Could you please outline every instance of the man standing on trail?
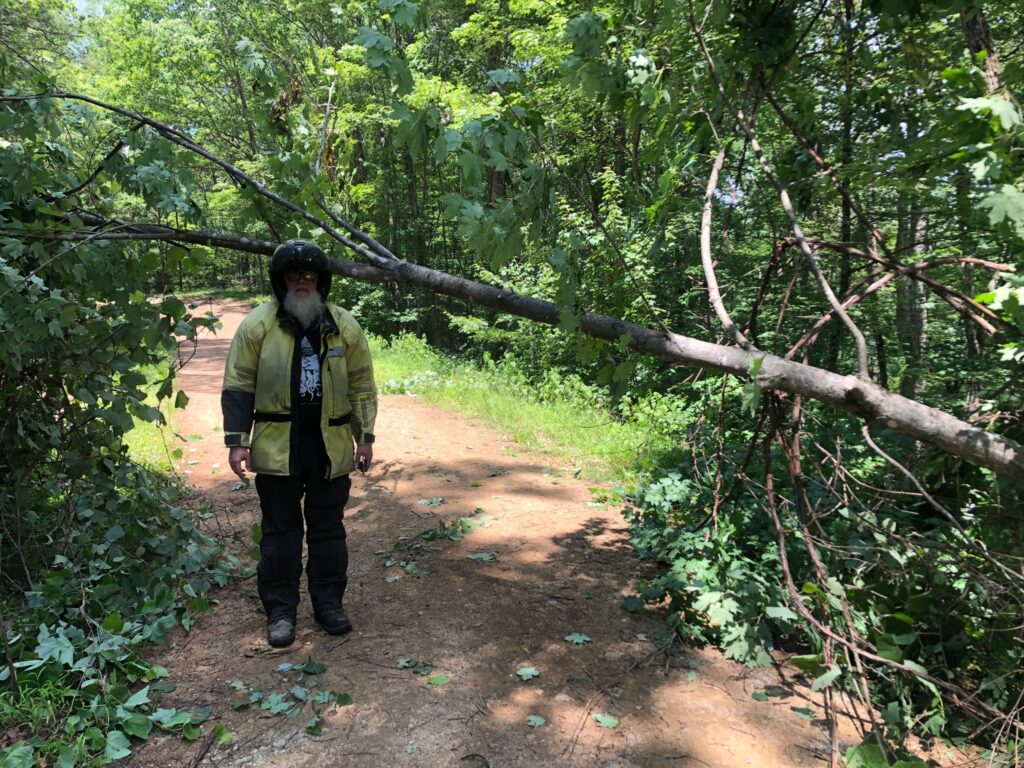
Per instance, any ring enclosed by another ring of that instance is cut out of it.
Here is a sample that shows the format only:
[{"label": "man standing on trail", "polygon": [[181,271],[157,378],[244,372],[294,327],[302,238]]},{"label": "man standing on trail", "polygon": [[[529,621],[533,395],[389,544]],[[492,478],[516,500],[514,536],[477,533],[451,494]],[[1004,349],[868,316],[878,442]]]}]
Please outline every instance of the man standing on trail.
[{"label": "man standing on trail", "polygon": [[226,364],[221,402],[231,470],[244,481],[247,469],[253,471],[262,513],[261,556],[257,571],[259,593],[267,618],[267,640],[272,647],[288,646],[294,641],[302,563],[303,517],[308,548],[307,581],[315,619],[328,634],[344,634],[353,627],[343,608],[348,562],[343,513],[351,486],[349,475],[355,467],[364,473],[372,463],[377,394],[367,342],[361,328],[347,310],[325,303],[332,283],[328,257],[315,243],[292,239],[277,247],[270,262],[270,280],[275,298],[250,311],[233,338]]}]

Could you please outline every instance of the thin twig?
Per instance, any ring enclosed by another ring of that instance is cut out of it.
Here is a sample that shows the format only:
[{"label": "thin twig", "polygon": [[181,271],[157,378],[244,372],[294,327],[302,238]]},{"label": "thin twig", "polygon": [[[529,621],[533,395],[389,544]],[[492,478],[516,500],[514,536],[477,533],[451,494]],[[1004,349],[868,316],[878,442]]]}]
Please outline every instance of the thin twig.
[{"label": "thin twig", "polygon": [[753,346],[732,320],[724,304],[716,274],[711,251],[711,230],[713,202],[718,180],[726,155],[726,148],[722,147],[717,154],[708,180],[703,207],[700,240],[701,258],[710,301],[721,323],[737,345],[746,350],[753,350]]},{"label": "thin twig", "polygon": [[1005,575],[1017,590],[1024,594],[1024,575],[1016,572],[994,558],[983,543],[976,540],[965,530],[959,520],[932,496],[927,491],[913,473],[875,443],[870,434],[868,424],[863,424],[861,430],[862,436],[871,448],[880,456],[907,478],[918,490],[921,495],[943,518],[947,520],[960,535],[972,552],[978,554],[990,564]]},{"label": "thin twig", "polygon": [[204,757],[209,750],[216,736],[216,729],[211,729],[198,745],[196,752],[189,763],[188,768],[198,768]]}]

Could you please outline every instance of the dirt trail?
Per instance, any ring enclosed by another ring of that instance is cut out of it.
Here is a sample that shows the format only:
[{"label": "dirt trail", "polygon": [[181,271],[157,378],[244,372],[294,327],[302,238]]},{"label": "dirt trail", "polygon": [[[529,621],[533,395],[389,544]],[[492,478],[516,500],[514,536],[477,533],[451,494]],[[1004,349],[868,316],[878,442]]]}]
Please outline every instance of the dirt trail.
[{"label": "dirt trail", "polygon": [[[173,738],[151,738],[128,762],[140,766],[494,766],[565,766],[615,768],[647,766],[825,766],[828,742],[820,720],[805,720],[793,709],[809,707],[819,718],[823,708],[804,681],[771,669],[750,670],[722,659],[716,651],[674,648],[670,656],[658,651],[653,638],[664,622],[658,613],[626,614],[619,603],[646,566],[634,560],[620,510],[594,503],[589,488],[551,460],[524,452],[494,431],[406,396],[384,396],[380,404],[375,468],[366,477],[356,477],[346,517],[351,560],[346,606],[356,628],[346,639],[325,635],[315,627],[304,587],[296,644],[279,652],[268,649],[253,578],[217,592],[218,608],[200,616],[189,634],[178,632],[154,659],[168,669],[175,690],[163,693],[159,706],[183,709],[213,705],[206,729],[221,721],[234,735],[230,747]],[[224,355],[244,308],[219,305],[223,329],[203,338],[180,380],[191,401],[176,421],[184,454],[180,465],[197,491],[190,505],[212,511],[203,524],[238,552],[244,551],[259,510],[254,490],[235,491],[220,431],[219,396]],[[315,705],[304,703],[293,717],[256,706],[235,710],[254,690],[283,697],[297,685],[300,698],[326,691],[349,694],[353,704],[325,709],[318,736],[306,732]],[[478,526],[459,540],[423,541],[407,571],[393,545],[444,522],[474,516]],[[281,664],[323,663],[321,674],[303,676]],[[594,717],[606,713],[620,720],[617,728],[602,728]],[[430,673],[402,666],[409,658],[433,667]],[[524,682],[515,672],[533,666],[540,675]],[[574,632],[591,638],[578,646],[563,639]],[[528,716],[544,717],[544,725],[529,727]],[[768,691],[767,702],[752,699],[755,691]],[[843,741],[857,738],[848,726]]]}]

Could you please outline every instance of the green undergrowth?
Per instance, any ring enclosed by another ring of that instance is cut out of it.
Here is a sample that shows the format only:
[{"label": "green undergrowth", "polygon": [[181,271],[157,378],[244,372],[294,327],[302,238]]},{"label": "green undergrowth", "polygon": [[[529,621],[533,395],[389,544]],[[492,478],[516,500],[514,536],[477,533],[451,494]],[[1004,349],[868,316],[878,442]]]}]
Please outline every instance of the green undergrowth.
[{"label": "green undergrowth", "polygon": [[157,730],[195,739],[203,733],[200,716],[159,706],[159,692],[174,689],[161,681],[168,672],[149,661],[147,647],[163,641],[174,626],[190,627],[196,614],[212,607],[211,588],[228,584],[242,570],[239,561],[223,553],[221,544],[199,531],[196,515],[178,504],[182,491],[173,481],[127,460],[106,462],[109,474],[70,500],[78,523],[59,532],[64,540],[50,567],[34,581],[20,605],[9,597],[2,610],[8,618],[7,649],[12,661],[0,668],[0,731],[7,742],[1,745],[0,766],[97,765],[130,755],[133,739],[144,739]]},{"label": "green undergrowth", "polygon": [[54,765],[63,767],[100,765],[130,756],[135,744],[159,732],[194,740],[211,730],[222,745],[231,738],[222,725],[204,724],[209,713],[161,706],[161,696],[175,688],[166,670],[150,661],[153,645],[163,643],[172,627],[190,628],[197,614],[212,607],[211,589],[225,585],[246,571],[240,562],[199,529],[204,511],[191,511],[181,503],[187,491],[170,472],[181,451],[173,447],[175,411],[188,401],[168,384],[170,350],[164,350],[120,377],[119,385],[133,384],[131,406],[121,415],[94,408],[89,388],[79,388],[75,406],[90,407],[112,426],[68,445],[62,459],[26,472],[26,483],[6,496],[19,515],[19,537],[13,536],[5,516],[5,582],[0,588],[0,614],[5,630],[0,669],[0,768]]},{"label": "green undergrowth", "polygon": [[623,483],[640,468],[649,466],[654,457],[672,448],[694,416],[680,401],[654,394],[642,399],[623,398],[613,410],[602,388],[589,385],[577,376],[550,369],[540,381],[530,379],[511,356],[497,360],[486,355],[478,362],[457,359],[430,348],[424,340],[410,334],[387,341],[373,336],[370,341],[378,387],[385,394],[412,394],[432,405],[476,418],[505,434],[527,450],[543,453],[573,465],[577,475],[596,482]]}]

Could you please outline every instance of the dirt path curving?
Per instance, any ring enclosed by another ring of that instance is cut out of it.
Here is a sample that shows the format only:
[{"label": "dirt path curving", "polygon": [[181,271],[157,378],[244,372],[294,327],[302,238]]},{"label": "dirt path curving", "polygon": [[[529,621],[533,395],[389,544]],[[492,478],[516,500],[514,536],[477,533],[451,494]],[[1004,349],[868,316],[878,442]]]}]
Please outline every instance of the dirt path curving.
[{"label": "dirt path curving", "polygon": [[[264,623],[252,578],[219,591],[217,609],[200,616],[188,634],[178,632],[154,660],[168,668],[173,689],[161,694],[160,707],[182,710],[211,707],[207,730],[220,721],[232,732],[231,746],[154,736],[127,761],[137,766],[465,766],[574,766],[582,768],[788,766],[825,766],[828,742],[820,721],[799,716],[823,711],[805,682],[774,669],[751,670],[725,660],[715,651],[676,648],[666,655],[653,642],[664,621],[657,613],[626,614],[619,603],[646,567],[632,556],[620,510],[596,503],[588,487],[549,459],[524,452],[494,431],[406,396],[385,396],[380,403],[375,469],[356,479],[346,517],[351,560],[346,606],[356,627],[346,639],[327,636],[314,627],[307,595],[303,594],[297,640],[289,650],[273,651],[264,644]],[[180,467],[197,491],[189,505],[210,511],[203,524],[238,552],[245,552],[259,510],[254,490],[235,490],[220,432],[219,396],[224,355],[244,308],[220,304],[222,330],[201,338],[196,354],[180,374],[191,402],[176,422],[183,452]],[[417,535],[465,517],[475,525],[458,540]],[[619,726],[601,727],[597,715],[612,715]],[[316,703],[339,693],[345,706]],[[769,693],[767,702],[751,698],[758,691]],[[852,726],[845,728],[844,740],[856,739]],[[529,726],[528,717],[543,718],[543,724]],[[313,661],[304,671],[287,667]]]}]

